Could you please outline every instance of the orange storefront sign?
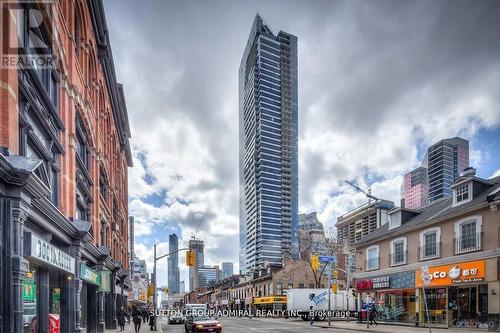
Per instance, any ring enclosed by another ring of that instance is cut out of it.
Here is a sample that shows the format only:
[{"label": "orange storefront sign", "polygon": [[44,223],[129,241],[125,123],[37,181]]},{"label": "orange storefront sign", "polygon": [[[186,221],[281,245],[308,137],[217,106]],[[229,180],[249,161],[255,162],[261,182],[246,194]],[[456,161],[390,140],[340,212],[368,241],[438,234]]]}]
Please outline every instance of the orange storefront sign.
[{"label": "orange storefront sign", "polygon": [[[485,260],[478,260],[469,262],[448,265],[429,267],[428,271],[430,276],[430,287],[437,286],[445,286],[460,283],[483,281],[485,277]],[[421,270],[416,270],[416,278],[417,288],[422,286]]]}]

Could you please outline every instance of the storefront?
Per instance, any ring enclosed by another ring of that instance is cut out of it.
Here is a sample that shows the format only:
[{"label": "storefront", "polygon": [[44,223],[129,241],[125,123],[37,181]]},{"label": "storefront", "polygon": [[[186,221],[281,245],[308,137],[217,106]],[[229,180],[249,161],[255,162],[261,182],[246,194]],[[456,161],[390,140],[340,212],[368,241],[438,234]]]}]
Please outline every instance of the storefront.
[{"label": "storefront", "polygon": [[[356,280],[356,289],[358,293],[358,299],[360,303],[369,296],[374,302],[377,312],[377,317],[380,322],[389,322],[415,324],[417,320],[416,298],[415,291],[415,272],[410,271],[395,273],[383,275],[379,275],[362,279]],[[358,304],[358,308],[362,308],[363,304]],[[360,313],[364,320],[363,312],[360,312]]]},{"label": "storefront", "polygon": [[81,324],[82,332],[96,332],[97,330],[99,319],[100,318],[98,309],[98,297],[97,293],[100,283],[100,277],[99,272],[87,266],[84,262],[80,262],[80,279],[83,281],[80,299],[81,301]]},{"label": "storefront", "polygon": [[254,298],[253,303],[255,304],[256,310],[276,311],[285,310],[286,310],[287,298],[287,296],[268,296],[266,297],[258,297]]},{"label": "storefront", "polygon": [[61,249],[31,232],[24,232],[24,256],[28,260],[29,266],[28,271],[23,279],[23,287],[22,291],[23,305],[23,332],[27,333],[40,332],[47,330],[58,332],[61,325],[61,321],[67,320],[67,317],[62,315],[70,311],[70,306],[68,302],[61,302],[62,295],[68,296],[71,281],[74,277],[75,273],[75,259]]},{"label": "storefront", "polygon": [[[418,269],[416,281],[420,297],[419,315],[421,324],[426,326],[430,321],[430,325],[448,327],[487,328],[496,327],[496,318],[489,315],[488,306],[490,288],[487,279],[486,269],[487,265],[486,259],[440,266],[429,267],[427,277],[423,277],[428,281],[424,286],[422,279],[422,271]],[[427,312],[425,308],[424,295],[427,303]],[[492,281],[495,285],[497,281]]]}]

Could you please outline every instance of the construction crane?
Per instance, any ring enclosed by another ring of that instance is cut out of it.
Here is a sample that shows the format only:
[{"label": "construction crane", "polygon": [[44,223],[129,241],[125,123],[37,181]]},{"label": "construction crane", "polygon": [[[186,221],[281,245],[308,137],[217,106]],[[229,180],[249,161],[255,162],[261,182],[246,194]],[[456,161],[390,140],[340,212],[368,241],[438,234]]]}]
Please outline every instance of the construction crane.
[{"label": "construction crane", "polygon": [[345,180],[345,183],[349,185],[359,192],[365,194],[365,196],[369,198],[370,199],[374,199],[375,201],[379,201],[382,200],[376,197],[371,194],[371,189],[368,189],[366,192],[354,183],[347,180]]}]

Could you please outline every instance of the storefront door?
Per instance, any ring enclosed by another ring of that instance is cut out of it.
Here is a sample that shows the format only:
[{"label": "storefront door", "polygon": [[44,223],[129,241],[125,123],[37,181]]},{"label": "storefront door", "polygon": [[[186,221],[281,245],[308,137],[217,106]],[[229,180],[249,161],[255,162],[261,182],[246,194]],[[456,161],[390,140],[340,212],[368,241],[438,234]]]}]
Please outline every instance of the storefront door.
[{"label": "storefront door", "polygon": [[477,286],[466,286],[462,287],[449,287],[449,305],[452,316],[452,320],[465,320],[476,319],[477,315]]}]

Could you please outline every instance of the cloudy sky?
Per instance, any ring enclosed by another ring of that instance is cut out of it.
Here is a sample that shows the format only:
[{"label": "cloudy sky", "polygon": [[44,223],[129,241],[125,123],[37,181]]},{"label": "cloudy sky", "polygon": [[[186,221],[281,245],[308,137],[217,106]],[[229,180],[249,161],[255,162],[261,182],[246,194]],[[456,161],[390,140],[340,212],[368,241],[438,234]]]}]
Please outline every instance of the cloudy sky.
[{"label": "cloudy sky", "polygon": [[[134,166],[129,175],[130,214],[136,218],[136,254],[152,263],[152,244],[158,241],[160,253],[167,253],[169,233],[177,233],[183,246],[195,231],[203,215],[204,219],[196,235],[206,243],[206,264],[219,264],[223,261],[234,261],[237,269],[238,237],[238,67],[255,14],[259,13],[275,32],[282,30],[299,36],[299,212],[318,211],[321,220],[327,227],[334,224],[337,216],[365,202],[366,198],[342,183],[346,179],[356,181],[361,187],[368,188],[377,196],[398,201],[402,175],[419,164],[426,146],[438,140],[458,135],[470,140],[472,165],[478,169],[479,176],[489,177],[500,172],[500,1],[250,1],[141,1],[106,0],[105,4],[118,79],[124,86],[132,131]],[[166,283],[166,261],[159,271],[159,283]],[[181,255],[181,279],[188,279]]]}]

